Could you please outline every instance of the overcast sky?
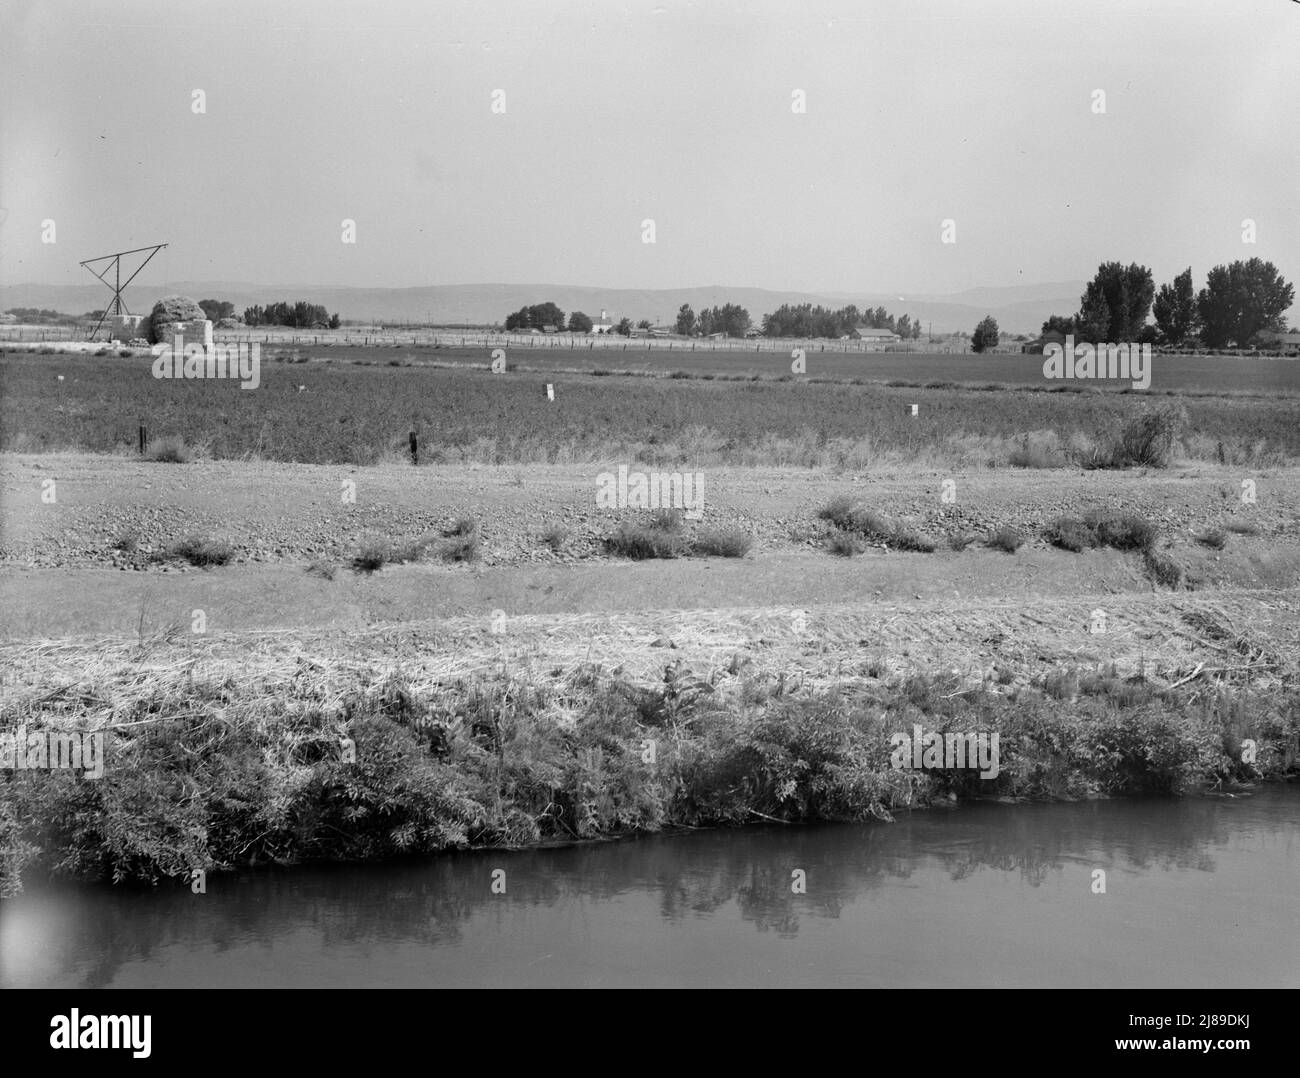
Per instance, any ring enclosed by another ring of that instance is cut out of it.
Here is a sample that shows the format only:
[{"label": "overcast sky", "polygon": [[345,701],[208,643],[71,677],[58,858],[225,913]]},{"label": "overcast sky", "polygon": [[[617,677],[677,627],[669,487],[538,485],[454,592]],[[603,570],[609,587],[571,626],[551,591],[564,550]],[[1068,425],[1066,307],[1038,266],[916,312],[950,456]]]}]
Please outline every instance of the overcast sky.
[{"label": "overcast sky", "polygon": [[[968,287],[1089,278],[1101,260],[1142,261],[1163,282],[1190,264],[1199,288],[1210,265],[1258,255],[1300,279],[1300,4],[1286,0],[1088,0],[916,0],[575,2],[472,3],[119,0],[0,0],[0,281],[85,284],[79,259],[166,240],[155,278],[397,287],[468,282],[539,282],[643,288],[723,284],[812,291],[954,292]],[[1242,243],[1242,219],[1256,221],[1258,243]],[[942,220],[956,221],[956,244],[941,244]],[[356,221],[356,244],[341,243],[343,219]],[[41,243],[44,220],[55,221],[57,243]],[[643,243],[642,220],[654,220],[655,243]],[[504,91],[505,113],[492,112],[493,91]],[[1105,91],[1105,114],[1094,113],[1094,90]],[[804,91],[807,112],[794,112],[794,90]],[[194,90],[204,91],[206,113],[194,112]]]}]

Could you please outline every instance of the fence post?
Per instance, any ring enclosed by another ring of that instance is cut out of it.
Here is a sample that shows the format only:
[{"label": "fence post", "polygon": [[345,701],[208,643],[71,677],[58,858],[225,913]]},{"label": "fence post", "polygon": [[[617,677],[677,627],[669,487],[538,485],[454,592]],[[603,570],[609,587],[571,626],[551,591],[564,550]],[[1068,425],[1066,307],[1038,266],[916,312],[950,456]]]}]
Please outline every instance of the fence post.
[{"label": "fence post", "polygon": [[416,431],[409,432],[409,447],[412,463],[418,465],[418,443]]},{"label": "fence post", "polygon": [[138,431],[139,439],[139,449],[140,455],[144,455],[146,449],[147,437],[146,427],[142,424],[141,424]]}]

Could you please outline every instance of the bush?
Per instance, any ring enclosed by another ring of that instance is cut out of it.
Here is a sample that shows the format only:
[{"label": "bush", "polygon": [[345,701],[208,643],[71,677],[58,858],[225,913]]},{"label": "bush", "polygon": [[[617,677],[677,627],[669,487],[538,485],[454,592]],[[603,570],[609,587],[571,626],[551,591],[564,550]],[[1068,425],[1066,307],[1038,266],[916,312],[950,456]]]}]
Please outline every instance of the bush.
[{"label": "bush", "polygon": [[1171,462],[1174,443],[1189,421],[1186,409],[1180,405],[1167,405],[1160,408],[1145,411],[1124,427],[1109,455],[1107,466],[1114,468],[1137,466],[1164,468]]},{"label": "bush", "polygon": [[1227,540],[1227,533],[1221,529],[1212,529],[1197,536],[1197,542],[1212,549],[1221,550],[1226,546]]},{"label": "bush", "polygon": [[668,532],[675,532],[681,530],[683,519],[683,514],[681,510],[673,508],[666,508],[653,511],[650,515],[648,526],[653,529]]},{"label": "bush", "polygon": [[604,544],[607,553],[637,560],[660,558],[668,559],[682,556],[686,546],[677,530],[625,521],[614,535],[605,539]]},{"label": "bush", "polygon": [[933,541],[911,530],[899,529],[890,533],[888,540],[889,545],[897,550],[924,553],[933,553],[936,549],[936,545]]},{"label": "bush", "polygon": [[1184,571],[1181,565],[1170,556],[1153,550],[1147,550],[1144,555],[1144,563],[1150,577],[1160,586],[1175,588],[1182,586],[1184,575]]},{"label": "bush", "polygon": [[1226,526],[1227,530],[1235,534],[1252,536],[1256,536],[1260,534],[1260,529],[1254,523],[1231,521]]},{"label": "bush", "polygon": [[1145,551],[1151,549],[1158,537],[1158,527],[1136,514],[1109,514],[1100,510],[1092,510],[1082,519],[1071,517],[1059,517],[1044,529],[1044,536],[1051,545],[1074,552],[1101,546],[1106,546],[1125,551]]},{"label": "bush", "polygon": [[1025,541],[1018,529],[1010,526],[1003,526],[990,533],[986,541],[986,545],[1003,551],[1013,555]]},{"label": "bush", "polygon": [[365,546],[356,554],[352,560],[353,569],[360,572],[372,573],[382,567],[388,559],[388,549],[386,544],[380,543],[373,543]]},{"label": "bush", "polygon": [[234,553],[233,548],[225,541],[195,536],[191,536],[176,543],[167,549],[162,558],[181,558],[196,566],[205,567],[227,564],[232,558]]},{"label": "bush", "polygon": [[154,462],[179,463],[188,463],[193,455],[180,436],[167,436],[153,441],[146,446],[145,459]]},{"label": "bush", "polygon": [[1109,515],[1099,510],[1094,510],[1085,516],[1084,522],[1096,535],[1095,545],[1106,546],[1125,551],[1145,551],[1151,549],[1158,537],[1158,528],[1146,519],[1134,514]]}]

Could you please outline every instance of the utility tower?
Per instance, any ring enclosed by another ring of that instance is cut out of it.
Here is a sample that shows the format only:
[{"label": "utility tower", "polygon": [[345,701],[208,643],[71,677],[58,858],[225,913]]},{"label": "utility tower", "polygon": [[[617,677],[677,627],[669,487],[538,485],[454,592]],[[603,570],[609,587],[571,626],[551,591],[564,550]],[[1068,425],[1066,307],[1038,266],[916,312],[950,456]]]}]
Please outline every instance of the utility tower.
[{"label": "utility tower", "polygon": [[[114,292],[113,298],[87,339],[93,340],[106,319],[111,315],[131,314],[120,296],[122,292],[155,254],[168,245],[164,243],[123,252],[119,252],[79,262]],[[126,256],[146,252],[150,252],[125,281],[121,281],[121,259]],[[102,272],[95,271],[92,263],[107,262]],[[114,275],[114,281],[110,282],[106,279],[111,270]]]}]

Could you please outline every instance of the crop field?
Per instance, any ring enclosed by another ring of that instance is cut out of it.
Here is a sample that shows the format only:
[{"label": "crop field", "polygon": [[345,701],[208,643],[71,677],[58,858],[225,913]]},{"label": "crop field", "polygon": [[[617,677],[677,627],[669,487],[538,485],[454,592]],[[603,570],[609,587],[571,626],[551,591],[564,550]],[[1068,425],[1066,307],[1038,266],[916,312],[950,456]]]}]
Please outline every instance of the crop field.
[{"label": "crop field", "polygon": [[[154,379],[148,355],[107,357],[8,353],[0,357],[0,450],[129,452],[143,424],[151,439],[174,437],[216,459],[250,457],[306,463],[368,464],[406,454],[408,432],[418,432],[422,462],[559,463],[617,458],[662,463],[865,467],[883,461],[986,467],[1011,464],[1013,454],[1036,450],[1034,466],[1064,465],[1070,452],[1101,445],[1147,407],[1180,403],[1188,412],[1180,449],[1190,459],[1266,465],[1300,457],[1300,399],[1283,396],[1170,396],[1102,391],[1075,383],[1069,391],[1037,392],[1009,388],[911,387],[774,378],[739,380],[509,371],[431,366],[386,349],[384,362],[350,351],[291,363],[263,355],[260,388],[248,392],[232,381]],[[546,400],[545,383],[555,385],[555,401]]]},{"label": "crop field", "polygon": [[[732,350],[668,348],[658,341],[650,348],[639,342],[595,348],[550,347],[537,337],[538,345],[495,345],[452,347],[297,345],[296,352],[314,358],[334,358],[336,362],[411,363],[429,362],[486,366],[495,347],[502,347],[510,364],[545,371],[629,371],[648,374],[686,373],[697,376],[754,376],[775,378],[790,374],[792,346],[773,351],[772,342]],[[824,352],[815,344],[804,346],[807,378],[851,381],[927,383],[948,382],[963,385],[1031,386],[1048,390],[1081,385],[1073,380],[1053,381],[1042,376],[1043,356],[1015,354],[958,354],[890,352],[844,352],[841,345],[827,342]],[[1300,360],[1197,355],[1155,355],[1149,393],[1183,393],[1283,395],[1300,396]],[[1110,392],[1130,391],[1131,381],[1100,379],[1081,384]]]}]

